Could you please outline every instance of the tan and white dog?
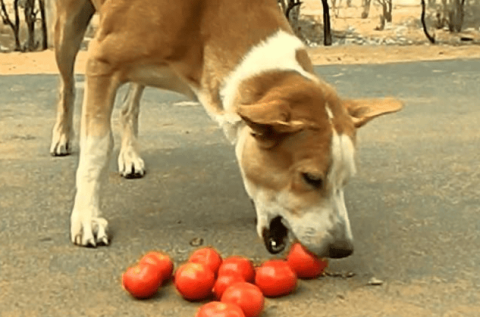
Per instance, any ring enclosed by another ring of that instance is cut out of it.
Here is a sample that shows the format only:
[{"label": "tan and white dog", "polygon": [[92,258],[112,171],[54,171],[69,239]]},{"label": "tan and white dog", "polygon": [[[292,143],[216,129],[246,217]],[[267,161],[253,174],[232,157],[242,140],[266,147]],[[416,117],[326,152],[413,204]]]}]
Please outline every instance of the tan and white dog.
[{"label": "tan and white dog", "polygon": [[395,99],[341,100],[334,89],[315,75],[305,47],[294,35],[275,0],[176,0],[57,0],[57,14],[55,46],[63,83],[51,151],[55,156],[68,154],[72,131],[73,79],[73,63],[89,19],[96,10],[100,13],[99,29],[89,47],[81,124],[79,165],[76,176],[77,191],[71,218],[71,239],[74,244],[85,246],[108,244],[107,221],[100,217],[100,202],[105,175],[113,145],[111,127],[111,115],[117,88],[127,82],[136,83],[131,89],[122,112],[123,132],[119,161],[120,172],[125,176],[143,176],[144,166],[136,148],[138,104],[144,86],[152,86],[182,93],[201,102],[210,116],[219,123],[234,146],[245,188],[255,205],[257,216],[257,231],[271,253],[283,250],[288,231],[317,256],[337,258],[348,256],[353,252],[353,237],[344,200],[344,186],[355,171],[355,130],[376,116],[401,110],[402,103]]}]

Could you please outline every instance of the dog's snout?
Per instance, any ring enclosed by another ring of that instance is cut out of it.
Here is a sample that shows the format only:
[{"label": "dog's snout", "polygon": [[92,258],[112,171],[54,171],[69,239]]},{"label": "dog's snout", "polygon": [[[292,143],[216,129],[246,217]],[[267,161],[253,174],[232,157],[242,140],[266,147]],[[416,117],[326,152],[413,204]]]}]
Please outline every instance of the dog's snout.
[{"label": "dog's snout", "polygon": [[329,257],[334,259],[343,258],[350,256],[353,252],[354,250],[353,243],[345,241],[341,241],[343,242],[337,242],[329,246]]}]

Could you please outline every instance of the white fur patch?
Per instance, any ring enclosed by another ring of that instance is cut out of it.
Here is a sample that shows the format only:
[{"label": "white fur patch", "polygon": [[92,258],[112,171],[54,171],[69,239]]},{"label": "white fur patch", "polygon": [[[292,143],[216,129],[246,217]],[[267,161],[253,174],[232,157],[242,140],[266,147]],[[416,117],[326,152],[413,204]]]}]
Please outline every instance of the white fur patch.
[{"label": "white fur patch", "polygon": [[327,103],[325,108],[330,122],[331,122],[334,117],[332,112],[330,108],[329,107],[328,103]]},{"label": "white fur patch", "polygon": [[331,183],[335,186],[339,188],[343,187],[343,183],[351,176],[355,175],[356,171],[355,161],[354,156],[355,152],[355,148],[352,141],[349,136],[345,135],[344,134],[340,135],[333,129],[332,141],[331,145],[332,165],[331,170],[329,174],[329,179]]},{"label": "white fur patch", "polygon": [[355,151],[354,145],[350,137],[344,134],[340,135],[333,129],[333,133],[331,146],[332,160],[332,166],[329,175],[329,181],[333,187],[332,197],[331,197],[334,209],[338,219],[342,222],[345,227],[345,234],[348,239],[353,239],[348,213],[345,205],[343,188],[346,181],[356,173],[355,158],[354,159]]},{"label": "white fur patch", "polygon": [[296,59],[296,51],[300,49],[305,49],[304,44],[295,36],[283,31],[279,31],[261,43],[253,47],[246,55],[237,67],[229,75],[226,79],[223,87],[220,92],[223,103],[223,108],[226,114],[221,118],[216,119],[226,131],[227,137],[234,143],[236,139],[232,140],[232,132],[228,126],[235,126],[241,120],[236,113],[234,102],[239,87],[242,82],[248,79],[264,72],[276,70],[295,71],[312,80],[318,80],[315,76],[303,69]]},{"label": "white fur patch", "polygon": [[334,193],[333,202],[337,212],[338,218],[342,220],[344,222],[345,232],[345,237],[350,240],[353,240],[353,236],[350,223],[347,209],[345,204],[343,187],[342,189],[341,189]]},{"label": "white fur patch", "polygon": [[106,234],[107,221],[100,217],[100,198],[101,188],[106,177],[106,172],[111,152],[113,145],[112,134],[108,134],[103,137],[81,136],[81,145],[80,158],[76,176],[76,184],[77,190],[74,207],[71,216],[71,238],[73,243],[80,245],[94,245],[98,242],[108,243],[108,238]]}]

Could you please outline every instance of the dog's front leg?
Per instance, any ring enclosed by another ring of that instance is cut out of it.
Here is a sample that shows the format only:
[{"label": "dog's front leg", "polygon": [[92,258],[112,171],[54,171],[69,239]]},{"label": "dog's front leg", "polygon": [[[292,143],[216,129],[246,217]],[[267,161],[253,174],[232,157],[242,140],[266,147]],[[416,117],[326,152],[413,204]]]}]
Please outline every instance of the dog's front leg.
[{"label": "dog's front leg", "polygon": [[111,130],[111,115],[116,92],[119,85],[113,76],[96,76],[88,75],[88,65],[87,67],[86,85],[82,113],[80,147],[80,158],[76,176],[76,185],[77,189],[74,206],[71,216],[71,239],[74,244],[85,246],[95,246],[99,244],[108,244],[107,227],[107,222],[104,218],[100,218],[100,202],[103,184],[106,178],[107,168],[113,145],[113,140]]}]

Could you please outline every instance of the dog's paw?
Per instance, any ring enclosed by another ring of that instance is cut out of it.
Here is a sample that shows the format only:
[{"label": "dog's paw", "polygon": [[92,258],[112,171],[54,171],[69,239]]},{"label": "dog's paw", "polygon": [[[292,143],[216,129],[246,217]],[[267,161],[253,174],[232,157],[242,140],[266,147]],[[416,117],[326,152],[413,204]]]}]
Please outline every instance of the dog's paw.
[{"label": "dog's paw", "polygon": [[124,149],[122,148],[119,155],[118,160],[118,164],[119,172],[122,177],[129,179],[136,178],[142,178],[145,174],[145,166],[144,162],[137,152],[131,147]]},{"label": "dog's paw", "polygon": [[108,245],[109,243],[107,232],[108,223],[106,219],[102,218],[93,218],[89,220],[86,219],[82,220],[72,217],[71,224],[71,238],[72,242],[76,245],[88,247],[95,247],[101,245]]},{"label": "dog's paw", "polygon": [[50,154],[53,156],[64,156],[69,155],[71,151],[70,140],[69,134],[67,133],[62,132],[58,131],[59,129],[54,128],[50,150]]}]

